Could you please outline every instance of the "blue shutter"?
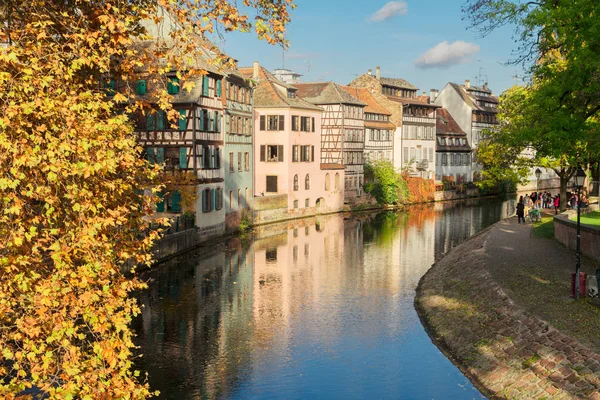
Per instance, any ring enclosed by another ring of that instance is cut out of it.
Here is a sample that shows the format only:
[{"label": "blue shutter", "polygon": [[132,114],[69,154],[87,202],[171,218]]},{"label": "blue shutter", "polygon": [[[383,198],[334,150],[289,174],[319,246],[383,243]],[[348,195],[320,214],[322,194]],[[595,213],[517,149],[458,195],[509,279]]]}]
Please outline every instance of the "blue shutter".
[{"label": "blue shutter", "polygon": [[146,153],[146,158],[150,163],[154,164],[156,159],[155,156],[155,149],[151,147],[145,149]]},{"label": "blue shutter", "polygon": [[186,130],[187,128],[187,110],[183,109],[180,109],[179,112],[179,118],[178,122],[179,130]]},{"label": "blue shutter", "polygon": [[160,164],[164,163],[164,160],[165,152],[164,148],[157,148],[156,151],[156,163]]},{"label": "blue shutter", "polygon": [[187,169],[188,165],[187,156],[187,148],[185,147],[183,147],[179,149],[179,165],[181,169]]},{"label": "blue shutter", "polygon": [[218,80],[217,83],[217,96],[220,97],[221,97],[221,80]]},{"label": "blue shutter", "polygon": [[156,194],[160,200],[157,204],[157,208],[156,211],[159,212],[164,212],[164,196],[162,192],[160,192]]},{"label": "blue shutter", "polygon": [[172,211],[175,212],[181,212],[181,194],[179,191],[175,190],[171,195],[172,205]]},{"label": "blue shutter", "polygon": [[156,127],[158,130],[162,130],[164,129],[165,117],[165,113],[163,110],[159,110],[156,115],[157,116]]},{"label": "blue shutter", "polygon": [[176,77],[170,77],[168,83],[168,93],[171,94],[175,94],[179,93],[179,79]]},{"label": "blue shutter", "polygon": [[211,211],[214,210],[215,202],[215,189],[210,189],[210,209]]},{"label": "blue shutter", "polygon": [[209,94],[209,77],[207,76],[203,76],[203,96],[208,96]]}]

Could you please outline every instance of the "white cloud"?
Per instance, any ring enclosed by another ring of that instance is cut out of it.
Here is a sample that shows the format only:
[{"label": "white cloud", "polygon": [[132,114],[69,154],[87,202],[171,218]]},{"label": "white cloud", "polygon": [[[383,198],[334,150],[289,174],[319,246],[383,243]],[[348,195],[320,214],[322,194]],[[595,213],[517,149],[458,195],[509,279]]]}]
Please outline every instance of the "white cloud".
[{"label": "white cloud", "polygon": [[407,13],[408,9],[407,3],[404,1],[390,1],[377,11],[371,15],[370,20],[374,22],[379,22],[384,21],[393,17],[397,15],[404,15]]},{"label": "white cloud", "polygon": [[450,44],[445,40],[434,47],[428,50],[415,61],[415,65],[420,68],[425,69],[431,68],[446,67],[459,64],[467,63],[472,60],[472,56],[480,51],[480,46],[473,43],[464,42],[460,40]]}]

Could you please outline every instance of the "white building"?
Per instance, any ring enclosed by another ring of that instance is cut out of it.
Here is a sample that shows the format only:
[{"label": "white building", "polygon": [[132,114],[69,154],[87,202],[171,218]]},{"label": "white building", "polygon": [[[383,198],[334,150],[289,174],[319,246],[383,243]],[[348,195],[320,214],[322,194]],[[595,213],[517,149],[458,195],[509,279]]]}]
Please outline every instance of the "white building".
[{"label": "white building", "polygon": [[460,183],[469,181],[471,170],[471,154],[472,150],[467,138],[466,133],[461,129],[447,109],[441,107],[437,112],[436,139],[436,180],[447,182],[455,182]]}]

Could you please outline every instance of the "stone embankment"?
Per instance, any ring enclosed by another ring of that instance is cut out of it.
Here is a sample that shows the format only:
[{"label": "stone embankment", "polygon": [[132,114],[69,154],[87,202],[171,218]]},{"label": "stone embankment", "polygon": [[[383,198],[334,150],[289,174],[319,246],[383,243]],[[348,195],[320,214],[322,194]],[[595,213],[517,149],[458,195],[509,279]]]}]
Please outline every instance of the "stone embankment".
[{"label": "stone embankment", "polygon": [[[567,334],[553,327],[560,324],[551,312],[544,316],[544,300],[560,314],[562,308],[583,307],[583,313],[594,313],[586,303],[576,305],[568,298],[570,265],[564,265],[565,270],[558,273],[557,301],[540,299],[530,293],[519,293],[519,286],[524,291],[537,284],[542,287],[554,284],[553,278],[544,278],[544,267],[552,269],[571,255],[568,249],[563,248],[551,240],[541,241],[530,237],[530,225],[517,225],[516,219],[498,223],[455,249],[434,265],[421,281],[418,290],[416,305],[423,322],[437,346],[490,398],[509,399],[587,399],[600,400],[600,331],[575,335],[576,329]],[[511,287],[510,276],[524,280]],[[527,270],[531,264],[541,268]],[[541,246],[532,251],[534,245]]]}]

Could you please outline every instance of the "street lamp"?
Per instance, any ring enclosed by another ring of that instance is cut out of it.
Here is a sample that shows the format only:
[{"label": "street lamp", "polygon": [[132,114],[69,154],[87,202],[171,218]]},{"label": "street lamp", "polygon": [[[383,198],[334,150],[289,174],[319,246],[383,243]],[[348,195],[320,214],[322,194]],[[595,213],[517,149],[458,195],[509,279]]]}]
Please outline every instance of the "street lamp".
[{"label": "street lamp", "polygon": [[537,208],[537,200],[539,197],[539,180],[541,176],[542,173],[540,169],[538,167],[535,171],[536,181],[536,193],[535,197],[536,201],[536,204],[534,204],[534,208]]},{"label": "street lamp", "polygon": [[581,204],[580,200],[581,196],[581,189],[584,184],[586,176],[585,171],[579,166],[574,178],[575,180],[575,185],[577,189],[577,222],[576,255],[576,260],[575,283],[575,299],[578,300],[580,293],[580,220]]}]

